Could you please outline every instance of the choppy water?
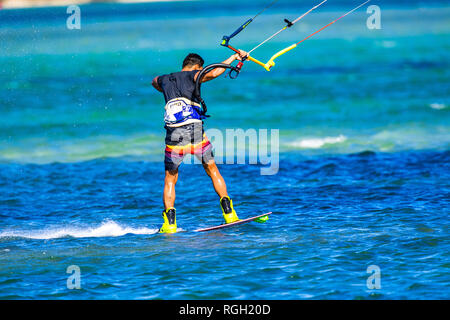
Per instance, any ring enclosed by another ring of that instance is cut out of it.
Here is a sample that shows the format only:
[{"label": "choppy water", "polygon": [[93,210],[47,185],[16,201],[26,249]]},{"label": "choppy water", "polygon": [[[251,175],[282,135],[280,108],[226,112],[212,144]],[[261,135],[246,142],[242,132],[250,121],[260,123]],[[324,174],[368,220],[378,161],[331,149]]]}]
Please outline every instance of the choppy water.
[{"label": "choppy water", "polygon": [[[419,1],[411,7],[396,7],[390,2],[382,12],[382,30],[369,31],[365,26],[364,10],[343,20],[281,59],[270,73],[248,62],[238,80],[219,79],[204,86],[203,93],[212,117],[206,121],[208,129],[280,129],[280,168],[277,175],[260,176],[261,165],[224,165],[220,166],[240,217],[271,211],[275,212],[268,223],[248,225],[204,234],[185,232],[174,235],[156,234],[161,222],[163,174],[162,97],[148,85],[154,76],[172,71],[189,51],[199,52],[210,63],[224,59],[230,53],[218,46],[220,38],[257,10],[259,3],[235,10],[235,3],[213,2],[199,3],[170,3],[143,5],[95,5],[82,7],[82,30],[65,29],[65,8],[0,11],[0,67],[1,111],[0,140],[0,299],[109,299],[198,299],[449,299],[449,200],[450,160],[449,89],[450,8],[437,1],[427,9]],[[207,178],[198,165],[182,165],[177,192],[178,225],[185,231],[220,223],[221,216],[217,198]],[[352,1],[341,1],[310,15],[292,30],[254,53],[263,59],[326,24],[354,5]],[[286,1],[256,21],[234,43],[247,50],[279,26],[283,17],[295,15]],[[81,271],[81,290],[67,290],[67,266],[78,265]],[[381,268],[381,289],[368,289],[366,283],[370,264]],[[186,9],[196,9],[194,16],[186,17]],[[302,12],[309,8],[298,5],[295,10]]]}]

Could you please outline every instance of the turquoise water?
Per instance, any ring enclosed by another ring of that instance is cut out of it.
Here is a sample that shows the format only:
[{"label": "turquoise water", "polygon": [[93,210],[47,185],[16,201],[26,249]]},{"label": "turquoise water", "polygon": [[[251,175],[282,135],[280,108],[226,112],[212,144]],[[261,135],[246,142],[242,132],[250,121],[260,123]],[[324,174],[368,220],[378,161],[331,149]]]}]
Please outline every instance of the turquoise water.
[{"label": "turquoise water", "polygon": [[[342,20],[279,59],[270,73],[248,61],[237,81],[223,77],[205,85],[202,91],[212,117],[207,120],[206,129],[279,129],[280,171],[274,176],[261,176],[262,164],[220,165],[240,217],[274,211],[269,222],[202,234],[186,232],[168,236],[155,234],[161,223],[164,145],[163,98],[149,85],[154,76],[178,70],[182,59],[189,52],[199,52],[209,64],[226,59],[231,53],[218,45],[223,34],[228,34],[260,8],[263,2],[252,2],[247,6],[236,6],[237,2],[206,1],[200,2],[127,5],[82,5],[82,30],[66,30],[66,8],[54,8],[0,11],[0,82],[1,98],[0,158],[0,298],[5,299],[221,299],[449,299],[449,234],[450,58],[450,8],[438,0],[427,7],[417,1],[408,6],[378,3],[382,9],[382,30],[367,30],[365,9]],[[200,166],[183,164],[177,189],[178,226],[187,231],[222,222],[216,194]],[[292,29],[256,51],[253,56],[266,61],[276,51],[302,39],[356,5],[351,1],[339,1],[310,15]],[[246,50],[280,28],[283,17],[294,18],[311,6],[282,3],[260,17],[232,42]],[[81,270],[81,290],[68,290],[66,267],[77,264]],[[366,282],[370,264],[381,268],[381,289],[367,289]]]}]

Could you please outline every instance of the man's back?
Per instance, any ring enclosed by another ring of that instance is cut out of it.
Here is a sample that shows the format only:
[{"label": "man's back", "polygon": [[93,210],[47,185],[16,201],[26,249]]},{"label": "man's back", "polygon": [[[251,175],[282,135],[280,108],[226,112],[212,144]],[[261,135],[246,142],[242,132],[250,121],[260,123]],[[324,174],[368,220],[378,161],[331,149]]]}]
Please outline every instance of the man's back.
[{"label": "man's back", "polygon": [[182,71],[160,76],[158,78],[158,84],[163,92],[166,103],[173,99],[178,98],[185,98],[195,102],[199,102],[198,101],[194,94],[195,90],[195,80],[194,82],[195,75],[200,71],[196,70],[191,71]]}]

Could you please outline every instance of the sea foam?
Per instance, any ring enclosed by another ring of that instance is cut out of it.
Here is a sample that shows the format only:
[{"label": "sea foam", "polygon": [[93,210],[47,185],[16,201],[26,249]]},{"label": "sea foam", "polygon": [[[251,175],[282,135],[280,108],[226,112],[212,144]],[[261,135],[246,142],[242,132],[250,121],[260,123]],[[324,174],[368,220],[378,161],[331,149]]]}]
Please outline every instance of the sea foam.
[{"label": "sea foam", "polygon": [[446,105],[441,103],[431,103],[430,106],[430,108],[437,110],[442,110],[446,108]]},{"label": "sea foam", "polygon": [[153,234],[158,232],[158,229],[142,228],[137,228],[122,226],[113,221],[107,221],[96,227],[89,227],[85,228],[79,227],[64,227],[60,228],[56,227],[47,229],[40,230],[6,231],[0,232],[0,238],[5,237],[17,237],[35,239],[50,239],[66,237],[84,238],[87,237],[115,237],[127,234]]},{"label": "sea foam", "polygon": [[344,135],[340,135],[336,137],[315,138],[311,138],[303,139],[289,143],[289,146],[294,147],[309,149],[317,149],[322,147],[326,145],[327,144],[332,144],[341,143],[347,140],[347,137],[343,136]]}]

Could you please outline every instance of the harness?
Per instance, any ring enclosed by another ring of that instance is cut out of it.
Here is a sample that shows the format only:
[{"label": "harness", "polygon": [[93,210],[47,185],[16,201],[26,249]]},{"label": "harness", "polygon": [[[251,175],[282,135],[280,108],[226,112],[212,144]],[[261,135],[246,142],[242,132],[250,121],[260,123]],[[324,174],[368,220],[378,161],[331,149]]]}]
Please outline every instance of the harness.
[{"label": "harness", "polygon": [[192,119],[198,120],[202,120],[206,118],[202,111],[201,105],[186,98],[181,97],[179,98],[175,98],[167,102],[165,109],[164,120],[167,125],[173,125],[185,122]]}]

